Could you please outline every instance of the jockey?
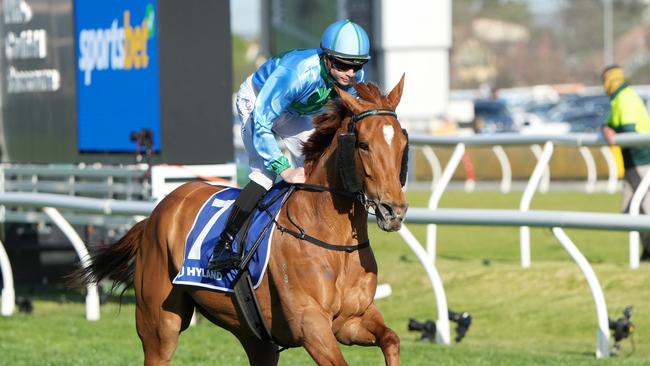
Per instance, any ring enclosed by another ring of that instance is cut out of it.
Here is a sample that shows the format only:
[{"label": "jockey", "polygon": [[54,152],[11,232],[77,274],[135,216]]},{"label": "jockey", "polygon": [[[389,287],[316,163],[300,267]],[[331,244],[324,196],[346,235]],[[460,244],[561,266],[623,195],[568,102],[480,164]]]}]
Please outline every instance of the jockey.
[{"label": "jockey", "polygon": [[[356,96],[353,84],[365,81],[363,66],[369,59],[369,37],[360,25],[345,19],[334,22],[323,31],[320,48],[292,50],[268,60],[241,84],[236,101],[244,146],[248,154],[250,168],[249,181],[233,204],[233,209],[210,257],[208,268],[218,271],[238,266],[243,249],[239,247],[239,253],[233,253],[232,244],[236,235],[261,198],[273,185],[278,175],[287,183],[305,183],[305,177],[303,165],[302,146],[313,132],[312,117],[322,111],[326,102],[336,96],[334,85]],[[292,165],[279,148],[276,138],[283,141],[292,158]]]}]

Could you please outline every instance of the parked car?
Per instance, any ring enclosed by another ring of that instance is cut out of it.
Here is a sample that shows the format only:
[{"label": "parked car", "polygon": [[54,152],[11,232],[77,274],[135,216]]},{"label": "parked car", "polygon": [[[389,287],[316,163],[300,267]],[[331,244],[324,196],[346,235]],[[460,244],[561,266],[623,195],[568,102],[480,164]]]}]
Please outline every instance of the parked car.
[{"label": "parked car", "polygon": [[476,133],[491,133],[512,132],[516,132],[516,128],[512,114],[504,103],[500,101],[490,100],[474,100],[474,119],[472,125],[473,128]]},{"label": "parked car", "polygon": [[525,113],[529,114],[533,114],[538,116],[543,117],[553,108],[559,103],[556,102],[543,102],[539,103],[529,103],[529,104],[525,106]]},{"label": "parked car", "polygon": [[604,123],[606,117],[601,114],[597,114],[587,114],[575,116],[566,121],[570,124],[570,132],[594,133],[598,133],[601,129],[601,127]]},{"label": "parked car", "polygon": [[563,101],[546,113],[546,117],[547,121],[569,123],[571,132],[598,132],[609,112],[610,108],[610,98],[603,94],[601,95],[596,95],[580,96]]}]

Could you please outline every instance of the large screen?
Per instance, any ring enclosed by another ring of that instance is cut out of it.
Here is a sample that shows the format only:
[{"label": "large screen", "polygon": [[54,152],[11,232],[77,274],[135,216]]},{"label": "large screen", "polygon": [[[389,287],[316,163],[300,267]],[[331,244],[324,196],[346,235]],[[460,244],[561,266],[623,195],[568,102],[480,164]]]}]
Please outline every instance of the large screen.
[{"label": "large screen", "polygon": [[114,0],[108,1],[86,0],[74,0],[76,50],[76,68],[78,127],[78,150],[82,153],[133,152],[142,148],[144,135],[154,152],[160,152],[160,115],[158,21],[156,0]]}]

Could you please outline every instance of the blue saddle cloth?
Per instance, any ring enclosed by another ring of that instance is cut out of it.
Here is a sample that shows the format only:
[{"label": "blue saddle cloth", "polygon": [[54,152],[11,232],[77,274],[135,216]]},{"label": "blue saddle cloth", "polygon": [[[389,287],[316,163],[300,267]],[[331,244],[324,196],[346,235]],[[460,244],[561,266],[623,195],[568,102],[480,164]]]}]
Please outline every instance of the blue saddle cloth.
[{"label": "blue saddle cloth", "polygon": [[[213,289],[221,291],[232,292],[233,281],[238,273],[239,269],[232,269],[221,271],[208,270],[207,265],[215,244],[225,225],[232,208],[232,204],[241,190],[236,188],[227,188],[212,195],[203,205],[197,215],[185,241],[184,260],[179,272],[172,282],[176,284],[189,285]],[[248,266],[254,288],[258,288],[267,266],[275,223],[269,223],[276,218],[286,195],[287,183],[281,182],[276,185],[267,193],[260,206],[266,210],[255,209],[252,221],[246,236],[245,251],[247,254],[266,226],[271,225],[263,235],[262,241],[254,254]],[[243,229],[234,242],[234,249],[238,248],[243,234]]]}]

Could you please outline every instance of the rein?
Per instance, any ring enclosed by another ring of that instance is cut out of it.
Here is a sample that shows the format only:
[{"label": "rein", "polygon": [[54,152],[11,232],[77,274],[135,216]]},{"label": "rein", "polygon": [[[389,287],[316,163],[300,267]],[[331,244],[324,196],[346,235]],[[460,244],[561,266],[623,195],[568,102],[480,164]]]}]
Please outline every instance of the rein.
[{"label": "rein", "polygon": [[352,252],[369,247],[370,243],[369,240],[355,245],[348,245],[330,244],[314,237],[306,233],[305,230],[294,221],[290,213],[289,198],[296,190],[302,190],[314,192],[329,192],[341,196],[349,198],[358,198],[358,195],[348,192],[336,190],[324,186],[301,183],[295,183],[288,187],[288,194],[285,200],[287,205],[286,211],[287,217],[291,223],[298,231],[289,228],[281,225],[273,218],[277,228],[280,232],[287,233],[301,240],[304,240],[313,244],[329,250],[338,251]]}]

